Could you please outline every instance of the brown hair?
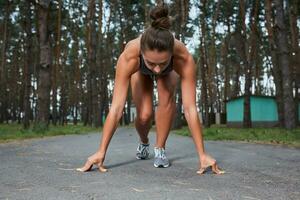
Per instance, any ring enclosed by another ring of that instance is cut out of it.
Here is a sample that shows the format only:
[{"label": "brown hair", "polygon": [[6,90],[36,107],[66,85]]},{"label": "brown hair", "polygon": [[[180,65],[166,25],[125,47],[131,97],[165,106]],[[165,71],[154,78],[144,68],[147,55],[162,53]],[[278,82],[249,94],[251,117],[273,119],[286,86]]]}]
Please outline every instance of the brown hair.
[{"label": "brown hair", "polygon": [[141,51],[143,52],[147,50],[170,51],[168,52],[173,53],[174,42],[174,38],[172,34],[169,30],[170,26],[171,26],[171,22],[168,13],[169,15],[168,7],[165,5],[160,5],[153,8],[150,12],[150,18],[153,20],[150,27],[148,27],[142,35],[141,40]]}]

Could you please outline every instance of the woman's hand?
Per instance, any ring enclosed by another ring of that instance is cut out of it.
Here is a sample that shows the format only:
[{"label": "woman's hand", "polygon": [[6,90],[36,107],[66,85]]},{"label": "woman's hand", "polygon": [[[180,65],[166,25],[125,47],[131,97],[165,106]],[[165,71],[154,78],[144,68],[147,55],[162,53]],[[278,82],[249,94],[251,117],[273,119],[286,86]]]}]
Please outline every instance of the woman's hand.
[{"label": "woman's hand", "polygon": [[197,172],[197,174],[201,175],[205,173],[207,169],[211,168],[212,172],[219,175],[225,173],[225,171],[221,170],[216,163],[216,160],[211,157],[210,155],[206,154],[202,155],[201,154],[200,163],[200,168]]},{"label": "woman's hand", "polygon": [[83,167],[75,169],[78,171],[82,172],[86,172],[91,170],[94,164],[96,164],[97,165],[100,172],[106,172],[107,170],[103,165],[103,164],[105,157],[105,153],[97,152],[96,153],[89,157]]}]

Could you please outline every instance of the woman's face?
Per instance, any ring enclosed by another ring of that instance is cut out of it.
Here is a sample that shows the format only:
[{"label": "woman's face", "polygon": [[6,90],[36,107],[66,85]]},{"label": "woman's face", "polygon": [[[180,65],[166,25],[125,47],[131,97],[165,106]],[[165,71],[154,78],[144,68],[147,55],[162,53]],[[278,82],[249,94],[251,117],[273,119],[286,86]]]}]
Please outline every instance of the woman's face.
[{"label": "woman's face", "polygon": [[171,56],[172,56],[170,52],[166,51],[148,50],[144,52],[143,51],[142,55],[146,65],[153,73],[158,74],[159,74],[165,70],[169,64],[171,60]]}]

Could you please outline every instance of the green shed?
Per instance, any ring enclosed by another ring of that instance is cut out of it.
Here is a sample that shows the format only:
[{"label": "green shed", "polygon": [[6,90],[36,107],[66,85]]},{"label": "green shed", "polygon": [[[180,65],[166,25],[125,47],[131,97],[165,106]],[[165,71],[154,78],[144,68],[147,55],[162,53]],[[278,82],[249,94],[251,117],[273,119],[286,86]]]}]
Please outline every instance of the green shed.
[{"label": "green shed", "polygon": [[[253,127],[271,127],[278,126],[278,119],[277,104],[274,96],[262,96],[252,95],[250,98],[251,119]],[[232,127],[241,127],[243,123],[244,105],[244,95],[239,97],[233,98],[226,101],[226,107],[227,111],[226,114],[227,122],[227,126]],[[300,104],[298,104],[298,119],[300,119]]]}]

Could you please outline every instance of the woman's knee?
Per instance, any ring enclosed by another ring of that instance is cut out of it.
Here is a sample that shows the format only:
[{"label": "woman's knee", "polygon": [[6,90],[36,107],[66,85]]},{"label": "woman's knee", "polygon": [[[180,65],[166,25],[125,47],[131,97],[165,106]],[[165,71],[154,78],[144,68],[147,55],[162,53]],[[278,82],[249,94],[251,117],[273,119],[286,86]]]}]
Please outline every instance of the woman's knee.
[{"label": "woman's knee", "polygon": [[152,113],[153,115],[152,111],[149,111],[145,112],[137,113],[136,121],[140,124],[142,125],[146,125],[150,123],[152,120]]}]

